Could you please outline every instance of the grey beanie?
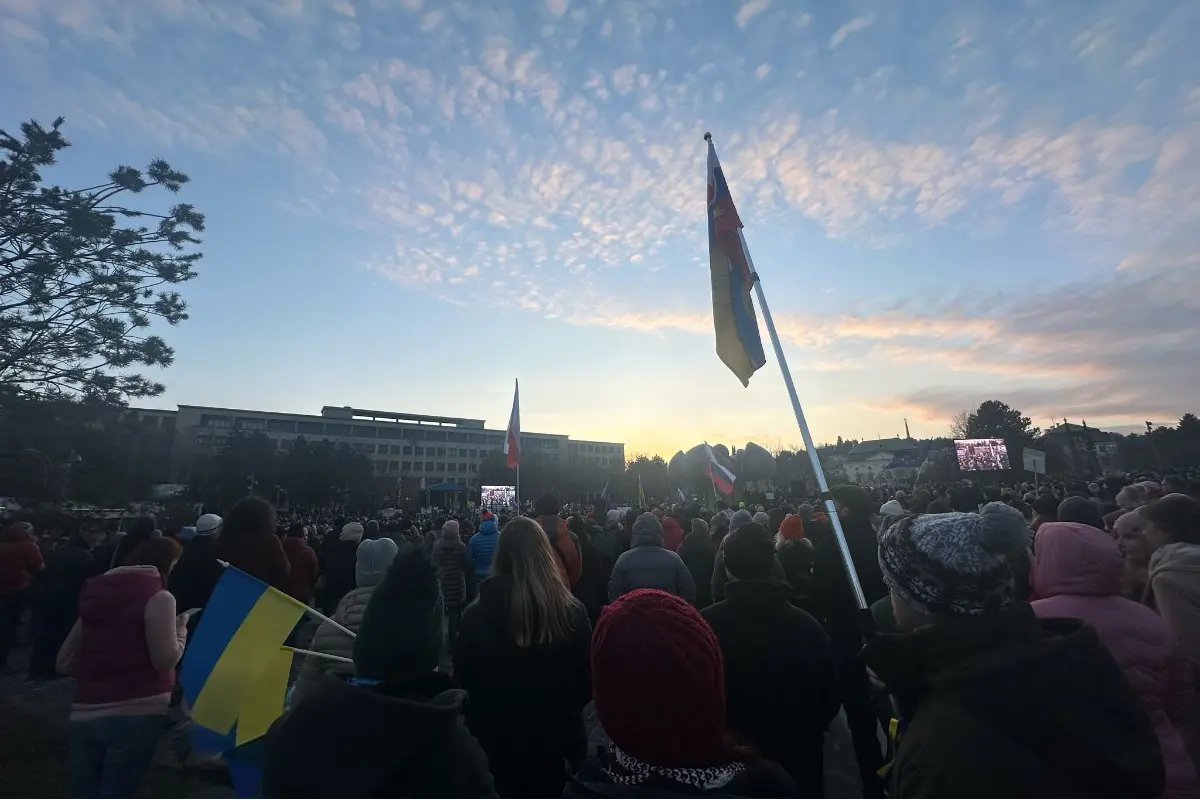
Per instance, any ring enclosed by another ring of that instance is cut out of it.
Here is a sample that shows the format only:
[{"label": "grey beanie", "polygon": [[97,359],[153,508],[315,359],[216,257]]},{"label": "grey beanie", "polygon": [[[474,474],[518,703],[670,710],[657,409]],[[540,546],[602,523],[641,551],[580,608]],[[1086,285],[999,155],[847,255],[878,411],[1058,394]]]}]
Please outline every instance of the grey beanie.
[{"label": "grey beanie", "polygon": [[761,525],[765,528],[769,528],[770,522],[770,518],[768,513],[760,510],[753,515],[752,520],[756,523]]},{"label": "grey beanie", "polygon": [[886,585],[910,607],[923,615],[931,617],[946,615],[969,616],[1005,609],[1012,604],[1014,581],[1009,562],[1010,557],[1024,552],[1029,546],[1030,529],[1023,514],[1002,502],[992,502],[977,513],[926,514],[902,518],[880,535],[878,559]]},{"label": "grey beanie", "polygon": [[388,537],[378,539],[365,539],[359,545],[356,552],[355,578],[357,587],[362,588],[375,586],[382,580],[398,551],[397,543]]},{"label": "grey beanie", "polygon": [[706,536],[710,535],[710,529],[708,523],[701,519],[693,519],[691,525],[691,533],[698,533]]},{"label": "grey beanie", "polygon": [[646,536],[656,536],[661,540],[663,536],[663,530],[661,522],[652,512],[645,512],[638,517],[635,521],[632,528],[632,536],[635,538]]},{"label": "grey beanie", "polygon": [[740,527],[753,521],[753,516],[747,509],[741,509],[734,513],[730,521],[729,528],[730,533],[734,532]]}]

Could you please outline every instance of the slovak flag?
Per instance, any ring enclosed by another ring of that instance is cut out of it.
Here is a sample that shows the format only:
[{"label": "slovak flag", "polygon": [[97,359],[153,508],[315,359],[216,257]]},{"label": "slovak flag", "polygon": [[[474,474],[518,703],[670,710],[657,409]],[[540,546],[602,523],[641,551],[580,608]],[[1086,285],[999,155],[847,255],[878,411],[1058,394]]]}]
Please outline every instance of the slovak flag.
[{"label": "slovak flag", "polygon": [[514,399],[508,427],[503,447],[503,452],[506,458],[506,466],[510,469],[514,468],[519,464],[520,456],[520,429],[519,406],[519,381],[515,382]]},{"label": "slovak flag", "polygon": [[711,447],[705,442],[705,449],[708,459],[707,473],[716,489],[726,495],[733,495],[736,476],[730,471],[717,462],[715,455]]}]

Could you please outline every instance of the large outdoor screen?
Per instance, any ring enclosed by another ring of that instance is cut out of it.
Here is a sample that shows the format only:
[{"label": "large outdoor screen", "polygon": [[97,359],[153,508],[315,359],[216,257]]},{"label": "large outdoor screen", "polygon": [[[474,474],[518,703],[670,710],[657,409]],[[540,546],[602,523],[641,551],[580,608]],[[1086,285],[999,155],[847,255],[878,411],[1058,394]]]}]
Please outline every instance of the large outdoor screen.
[{"label": "large outdoor screen", "polygon": [[1009,470],[1008,454],[1004,439],[990,438],[988,439],[970,439],[954,441],[959,469],[964,471]]},{"label": "large outdoor screen", "polygon": [[481,506],[488,508],[512,507],[516,506],[516,486],[488,486],[481,486]]}]

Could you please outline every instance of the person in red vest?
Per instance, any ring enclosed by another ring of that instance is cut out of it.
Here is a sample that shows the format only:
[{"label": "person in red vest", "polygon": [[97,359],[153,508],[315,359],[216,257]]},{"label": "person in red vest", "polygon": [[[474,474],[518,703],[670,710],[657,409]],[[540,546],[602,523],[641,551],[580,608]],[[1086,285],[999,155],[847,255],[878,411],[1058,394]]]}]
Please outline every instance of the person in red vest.
[{"label": "person in red vest", "polygon": [[56,670],[76,679],[76,691],[69,722],[69,769],[72,797],[138,797],[141,780],[153,760],[160,736],[168,722],[168,711],[175,680],[175,668],[185,649],[189,611],[177,615],[174,596],[165,588],[168,575],[181,555],[181,544],[170,538],[158,537],[147,540],[131,553],[125,564],[87,581],[80,598],[79,617],[58,654]]},{"label": "person in red vest", "polygon": [[313,597],[313,590],[319,573],[318,560],[315,552],[307,543],[307,534],[303,524],[295,523],[290,526],[282,543],[282,547],[290,565],[290,571],[282,587],[286,593],[307,605]]}]

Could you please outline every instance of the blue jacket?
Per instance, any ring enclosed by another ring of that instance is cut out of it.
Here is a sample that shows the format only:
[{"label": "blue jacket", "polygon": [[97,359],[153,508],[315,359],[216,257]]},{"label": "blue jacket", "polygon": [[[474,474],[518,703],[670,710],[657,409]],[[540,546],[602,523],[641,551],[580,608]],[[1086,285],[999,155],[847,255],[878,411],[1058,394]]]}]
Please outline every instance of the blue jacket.
[{"label": "blue jacket", "polygon": [[482,522],[476,532],[468,542],[467,551],[467,560],[476,577],[478,582],[489,576],[499,534],[496,519],[490,519]]}]

